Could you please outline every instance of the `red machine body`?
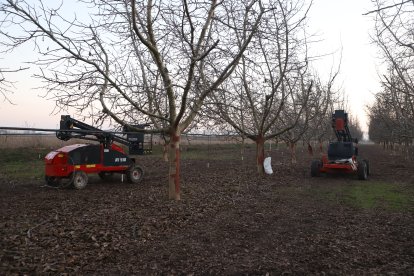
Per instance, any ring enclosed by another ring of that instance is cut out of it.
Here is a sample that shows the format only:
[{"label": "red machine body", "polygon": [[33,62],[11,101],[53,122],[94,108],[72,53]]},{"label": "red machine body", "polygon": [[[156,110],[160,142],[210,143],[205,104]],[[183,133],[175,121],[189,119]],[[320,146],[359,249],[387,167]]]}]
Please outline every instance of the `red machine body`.
[{"label": "red machine body", "polygon": [[120,146],[112,144],[110,149],[105,149],[102,144],[98,145],[82,144],[73,144],[53,151],[46,155],[45,160],[45,175],[51,177],[68,177],[75,171],[82,171],[88,174],[93,173],[109,172],[114,173],[114,172],[121,173],[129,169],[129,167],[135,163],[135,160],[128,157]]},{"label": "red machine body", "polygon": [[329,161],[328,157],[326,154],[322,156],[322,167],[320,168],[320,172],[323,173],[353,173],[357,172],[358,164],[358,163],[357,159],[355,155],[345,161],[346,160],[337,162],[333,161]]},{"label": "red machine body", "polygon": [[[73,138],[96,141],[100,144],[74,144],[52,151],[45,156],[45,179],[48,185],[61,187],[72,186],[77,189],[83,189],[88,183],[88,174],[97,173],[102,179],[109,179],[115,173],[124,174],[128,182],[135,183],[140,182],[143,176],[143,170],[135,164],[135,159],[128,156],[122,147],[114,143],[115,142],[128,146],[130,154],[141,155],[145,153],[150,153],[152,149],[144,149],[144,135],[141,133],[129,132],[125,133],[126,137],[103,131],[76,120],[67,115],[61,115],[60,129],[56,134],[57,138],[66,141]],[[132,126],[132,128],[142,128],[146,125]]]},{"label": "red machine body", "polygon": [[332,117],[332,126],[338,141],[330,142],[328,148],[328,153],[322,156],[321,160],[313,160],[311,166],[311,176],[318,176],[322,173],[346,173],[357,174],[359,179],[366,180],[369,174],[369,164],[367,160],[364,160],[358,157],[358,140],[352,138],[348,127],[348,114],[343,111],[345,110],[336,110]]}]

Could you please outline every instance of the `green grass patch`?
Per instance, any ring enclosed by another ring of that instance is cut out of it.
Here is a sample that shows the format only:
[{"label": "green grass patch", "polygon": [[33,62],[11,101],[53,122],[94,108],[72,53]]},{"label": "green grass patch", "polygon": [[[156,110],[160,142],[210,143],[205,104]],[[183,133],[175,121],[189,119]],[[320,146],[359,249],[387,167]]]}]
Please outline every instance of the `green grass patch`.
[{"label": "green grass patch", "polygon": [[42,178],[44,175],[44,156],[51,150],[44,149],[22,148],[17,148],[15,149],[2,149],[0,155],[0,172],[1,174],[14,179],[25,179]]},{"label": "green grass patch", "polygon": [[358,183],[360,184],[352,184],[346,183],[342,186],[328,187],[324,187],[322,191],[318,189],[318,193],[322,198],[339,203],[344,203],[351,206],[364,209],[382,208],[387,210],[400,211],[409,210],[414,208],[414,187],[405,184],[370,181]]}]

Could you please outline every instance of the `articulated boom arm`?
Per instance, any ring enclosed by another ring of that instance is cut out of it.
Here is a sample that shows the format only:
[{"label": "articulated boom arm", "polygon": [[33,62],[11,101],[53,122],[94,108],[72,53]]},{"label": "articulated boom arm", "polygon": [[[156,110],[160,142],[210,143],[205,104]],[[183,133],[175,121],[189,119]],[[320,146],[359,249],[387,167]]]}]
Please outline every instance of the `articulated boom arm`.
[{"label": "articulated boom arm", "polygon": [[348,127],[348,113],[344,112],[344,110],[335,110],[335,112],[332,116],[332,127],[338,140],[338,141],[347,142],[353,142],[357,143],[357,139],[353,139],[350,133],[350,131]]},{"label": "articulated boom arm", "polygon": [[[108,147],[115,141],[128,146],[131,144],[126,138],[120,137],[108,132],[106,132],[94,127],[72,118],[68,115],[61,115],[60,128],[56,135],[59,139],[66,141],[73,138],[83,139],[87,140],[98,141],[106,147]],[[95,137],[89,137],[93,135]],[[71,131],[64,131],[69,130]]]},{"label": "articulated boom arm", "polygon": [[[57,138],[61,140],[67,141],[70,139],[75,138],[87,140],[97,141],[104,145],[105,148],[109,148],[113,142],[117,142],[124,145],[128,146],[130,154],[142,154],[149,150],[144,150],[144,133],[136,133],[128,132],[126,138],[116,135],[113,133],[104,131],[94,127],[72,118],[68,115],[61,115],[60,130],[56,132]],[[150,125],[144,124],[146,125],[138,125],[133,127],[142,129]],[[124,131],[128,131],[130,129],[124,128]]]}]

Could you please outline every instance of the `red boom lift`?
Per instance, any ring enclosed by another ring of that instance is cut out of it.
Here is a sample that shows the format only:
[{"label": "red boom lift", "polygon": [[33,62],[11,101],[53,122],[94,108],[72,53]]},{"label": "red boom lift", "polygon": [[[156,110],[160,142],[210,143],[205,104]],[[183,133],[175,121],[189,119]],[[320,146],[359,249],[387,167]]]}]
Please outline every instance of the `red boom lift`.
[{"label": "red boom lift", "polygon": [[320,176],[321,173],[336,173],[340,172],[345,173],[352,173],[357,174],[359,179],[364,180],[368,178],[370,172],[369,169],[369,164],[367,160],[360,159],[358,156],[358,139],[352,138],[348,126],[348,114],[342,110],[335,110],[335,112],[332,116],[332,127],[337,138],[337,141],[329,143],[328,150],[328,154],[323,155],[321,160],[313,160],[311,164],[311,176],[313,177]]},{"label": "red boom lift", "polygon": [[[129,146],[129,154],[140,155],[151,152],[151,149],[144,149],[144,133],[128,132],[126,138],[112,133],[103,131],[72,118],[68,115],[61,115],[60,129],[56,134],[57,138],[65,141],[74,138],[96,141],[100,144],[77,144],[66,146],[48,153],[45,158],[45,179],[48,185],[53,186],[67,186],[71,185],[77,189],[84,189],[88,182],[88,174],[96,173],[103,179],[109,179],[115,173],[125,174],[127,181],[131,183],[137,183],[141,181],[144,173],[141,167],[137,166],[135,158],[128,157],[123,148],[113,143],[115,142]],[[133,127],[144,129],[147,125],[138,125]],[[129,131],[125,127],[123,131]]]}]

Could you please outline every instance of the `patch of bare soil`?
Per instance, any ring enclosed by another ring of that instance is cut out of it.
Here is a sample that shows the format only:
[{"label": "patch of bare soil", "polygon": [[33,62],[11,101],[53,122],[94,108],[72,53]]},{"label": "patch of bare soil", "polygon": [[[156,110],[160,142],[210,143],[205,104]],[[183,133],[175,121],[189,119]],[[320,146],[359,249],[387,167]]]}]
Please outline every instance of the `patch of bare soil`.
[{"label": "patch of bare soil", "polygon": [[[57,273],[110,275],[117,274],[247,274],[251,275],[278,274],[414,274],[414,219],[413,210],[392,211],[380,208],[364,209],[350,206],[340,201],[326,200],[309,191],[343,185],[369,185],[375,181],[397,181],[414,186],[412,175],[414,164],[400,161],[398,156],[381,150],[378,146],[367,146],[360,149],[369,160],[372,170],[371,180],[362,182],[353,177],[310,177],[310,158],[304,153],[298,153],[298,164],[291,166],[286,150],[271,151],[274,175],[258,178],[255,172],[253,151],[247,160],[210,160],[208,169],[206,160],[182,160],[182,201],[176,202],[167,200],[167,164],[153,157],[142,158],[142,164],[146,170],[145,180],[138,186],[118,182],[104,183],[93,177],[85,190],[55,189],[44,187],[42,183],[23,183],[0,190],[0,274],[32,274]],[[0,186],[5,187],[7,181],[2,177]]]}]

